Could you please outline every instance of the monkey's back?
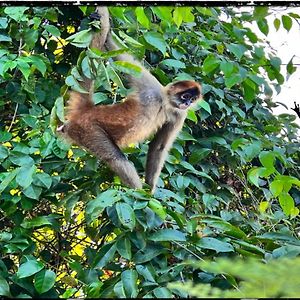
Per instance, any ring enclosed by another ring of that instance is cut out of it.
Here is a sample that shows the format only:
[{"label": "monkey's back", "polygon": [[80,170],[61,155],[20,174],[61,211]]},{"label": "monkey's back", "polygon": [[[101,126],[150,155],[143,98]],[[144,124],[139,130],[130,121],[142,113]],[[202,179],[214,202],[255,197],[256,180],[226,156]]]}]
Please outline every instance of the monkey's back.
[{"label": "monkey's back", "polygon": [[93,126],[99,127],[106,132],[119,147],[125,147],[132,143],[136,143],[144,140],[157,130],[163,122],[157,114],[159,107],[156,108],[155,111],[147,111],[147,108],[133,97],[132,97],[121,103],[109,105],[101,105],[95,106],[82,114],[77,121],[79,125],[84,127]]}]

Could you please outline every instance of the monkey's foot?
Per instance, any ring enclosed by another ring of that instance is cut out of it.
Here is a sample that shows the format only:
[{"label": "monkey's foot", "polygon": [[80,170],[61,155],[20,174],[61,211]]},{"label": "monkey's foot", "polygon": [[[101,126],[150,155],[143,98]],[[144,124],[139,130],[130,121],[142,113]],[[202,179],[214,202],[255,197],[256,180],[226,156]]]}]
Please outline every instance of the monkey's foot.
[{"label": "monkey's foot", "polygon": [[89,18],[92,20],[100,20],[101,18],[101,17],[97,11],[94,12],[89,15]]}]

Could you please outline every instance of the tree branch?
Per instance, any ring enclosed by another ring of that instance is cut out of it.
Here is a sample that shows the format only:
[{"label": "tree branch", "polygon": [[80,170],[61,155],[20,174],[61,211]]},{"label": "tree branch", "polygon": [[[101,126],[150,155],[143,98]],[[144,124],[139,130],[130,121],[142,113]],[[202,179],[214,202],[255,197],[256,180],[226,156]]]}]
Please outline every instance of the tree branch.
[{"label": "tree branch", "polygon": [[294,110],[298,117],[300,118],[300,105],[295,102],[297,101],[294,101],[294,103],[295,107],[290,109]]}]

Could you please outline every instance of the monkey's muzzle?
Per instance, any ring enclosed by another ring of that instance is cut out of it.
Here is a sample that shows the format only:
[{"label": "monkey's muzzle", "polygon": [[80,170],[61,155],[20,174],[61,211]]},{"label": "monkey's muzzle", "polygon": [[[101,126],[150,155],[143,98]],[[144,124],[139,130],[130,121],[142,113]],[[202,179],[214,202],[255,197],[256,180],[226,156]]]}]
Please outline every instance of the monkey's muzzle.
[{"label": "monkey's muzzle", "polygon": [[64,131],[64,127],[65,125],[64,124],[60,126],[56,129],[56,132],[61,133],[65,132]]},{"label": "monkey's muzzle", "polygon": [[184,102],[179,104],[179,108],[182,109],[188,109],[186,108],[190,107],[190,105],[194,102],[191,100],[186,100],[188,101],[184,101]]}]

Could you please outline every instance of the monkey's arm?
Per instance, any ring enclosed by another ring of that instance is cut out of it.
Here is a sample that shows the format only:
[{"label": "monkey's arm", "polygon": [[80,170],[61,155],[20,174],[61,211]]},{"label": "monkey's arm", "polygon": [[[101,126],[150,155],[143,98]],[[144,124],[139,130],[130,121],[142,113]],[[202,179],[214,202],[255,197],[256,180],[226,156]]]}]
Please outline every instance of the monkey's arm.
[{"label": "monkey's arm", "polygon": [[167,155],[168,151],[171,147],[178,133],[182,128],[185,116],[178,116],[177,119],[164,124],[158,131],[153,139],[149,145],[148,156],[147,154],[146,171],[146,183],[150,185],[152,194],[154,193],[157,181]]}]

